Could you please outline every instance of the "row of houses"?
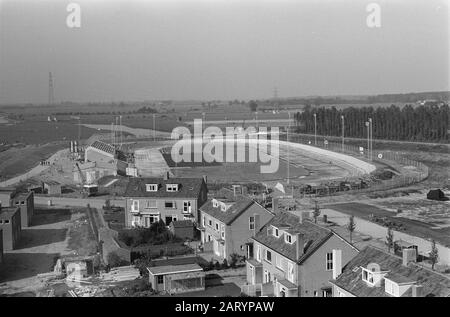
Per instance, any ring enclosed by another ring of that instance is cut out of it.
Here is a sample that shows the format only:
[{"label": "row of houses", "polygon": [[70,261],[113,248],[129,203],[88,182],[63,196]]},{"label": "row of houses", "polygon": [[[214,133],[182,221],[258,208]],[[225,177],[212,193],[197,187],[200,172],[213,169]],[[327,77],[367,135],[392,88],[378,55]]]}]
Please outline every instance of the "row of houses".
[{"label": "row of houses", "polygon": [[[417,263],[417,248],[404,248],[400,256],[370,246],[360,250],[330,228],[311,221],[309,212],[294,213],[279,211],[275,198],[270,211],[236,189],[221,189],[209,198],[205,180],[201,178],[169,178],[168,174],[161,178],[141,178],[131,179],[125,192],[126,206],[126,222],[128,227],[148,227],[156,221],[162,220],[166,225],[171,226],[181,220],[185,224],[191,222],[200,233],[200,242],[205,251],[211,251],[217,260],[230,259],[234,255],[244,256],[246,260],[246,285],[242,286],[242,292],[251,296],[304,297],[384,296],[399,297],[450,296],[450,279]],[[170,290],[171,285],[184,286],[183,291],[188,291],[184,278],[196,281],[191,283],[196,289],[204,288],[204,276],[197,265],[190,263],[187,270],[184,266],[148,268],[151,283],[159,290]],[[176,282],[172,281],[169,275],[174,275]]]}]

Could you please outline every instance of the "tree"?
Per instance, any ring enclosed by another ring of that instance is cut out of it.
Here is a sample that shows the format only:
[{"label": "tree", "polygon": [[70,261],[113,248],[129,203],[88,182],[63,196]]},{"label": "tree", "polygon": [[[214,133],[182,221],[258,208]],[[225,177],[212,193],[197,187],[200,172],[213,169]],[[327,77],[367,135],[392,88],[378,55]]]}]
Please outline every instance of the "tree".
[{"label": "tree", "polygon": [[248,103],[249,109],[250,107],[251,112],[256,112],[258,105],[254,100],[252,100]]},{"label": "tree", "polygon": [[354,220],[354,215],[352,215],[349,217],[349,221],[347,225],[347,230],[349,231],[350,237],[350,243],[352,243],[352,237],[353,233],[356,228],[356,224]]},{"label": "tree", "polygon": [[391,226],[389,226],[387,230],[386,243],[388,247],[388,251],[389,253],[392,247],[393,250],[394,240],[394,236],[393,231]]},{"label": "tree", "polygon": [[117,267],[125,264],[126,263],[116,252],[112,251],[113,252],[109,252],[107,256],[107,262],[110,267]]},{"label": "tree", "polygon": [[313,215],[315,223],[317,223],[317,218],[320,216],[321,212],[317,201],[315,201],[315,206],[313,211]]},{"label": "tree", "polygon": [[439,256],[438,253],[438,249],[437,249],[435,240],[433,239],[431,242],[431,250],[429,254],[429,258],[432,266],[432,270],[434,270],[435,265],[438,261]]}]

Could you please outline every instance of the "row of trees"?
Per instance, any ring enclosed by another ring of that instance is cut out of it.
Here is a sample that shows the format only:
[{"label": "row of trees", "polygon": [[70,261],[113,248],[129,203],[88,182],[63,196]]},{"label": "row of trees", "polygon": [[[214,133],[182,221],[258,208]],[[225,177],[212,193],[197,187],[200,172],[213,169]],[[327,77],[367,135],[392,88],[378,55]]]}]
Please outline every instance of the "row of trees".
[{"label": "row of trees", "polygon": [[299,132],[313,134],[315,129],[314,120],[314,114],[316,114],[317,122],[317,135],[342,136],[342,121],[341,116],[344,116],[344,135],[348,137],[367,138],[367,129],[365,123],[369,118],[372,118],[373,124],[373,137],[376,139],[382,139],[412,141],[427,141],[442,142],[449,141],[449,136],[447,132],[450,124],[450,107],[446,104],[439,106],[418,106],[414,107],[408,104],[401,108],[392,104],[390,107],[379,107],[375,109],[372,107],[351,107],[339,110],[334,107],[314,109],[306,106],[304,111],[295,114],[295,118],[299,126]]}]

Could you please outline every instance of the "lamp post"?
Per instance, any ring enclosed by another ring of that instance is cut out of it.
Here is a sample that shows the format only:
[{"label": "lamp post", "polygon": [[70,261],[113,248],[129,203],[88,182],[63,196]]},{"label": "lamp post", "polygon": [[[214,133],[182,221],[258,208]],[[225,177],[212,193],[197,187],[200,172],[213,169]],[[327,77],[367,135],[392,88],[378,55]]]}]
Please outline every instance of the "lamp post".
[{"label": "lamp post", "polygon": [[342,152],[344,152],[344,133],[345,129],[344,122],[344,115],[341,115],[342,127]]},{"label": "lamp post", "polygon": [[289,119],[287,133],[287,184],[291,183],[290,182],[289,178],[290,170],[290,155],[289,138],[290,122],[291,120],[290,111],[288,111],[288,115]]},{"label": "lamp post", "polygon": [[370,131],[369,136],[370,134],[370,159],[372,162],[373,156],[373,131],[372,118],[369,118],[369,125]]},{"label": "lamp post", "polygon": [[156,139],[156,114],[153,114],[153,138],[155,142]]},{"label": "lamp post", "polygon": [[370,159],[370,125],[369,121],[366,121],[365,124],[367,128],[367,158]]},{"label": "lamp post", "polygon": [[314,136],[315,144],[317,147],[317,116],[315,112],[314,114]]}]

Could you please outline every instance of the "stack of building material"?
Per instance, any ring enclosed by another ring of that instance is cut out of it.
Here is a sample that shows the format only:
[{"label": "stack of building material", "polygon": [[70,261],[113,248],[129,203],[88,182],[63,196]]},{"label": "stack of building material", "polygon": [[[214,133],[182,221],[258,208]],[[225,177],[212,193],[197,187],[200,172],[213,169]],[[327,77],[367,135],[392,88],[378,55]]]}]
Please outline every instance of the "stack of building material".
[{"label": "stack of building material", "polygon": [[139,270],[132,266],[121,266],[123,267],[118,267],[110,270],[110,272],[101,274],[100,277],[103,281],[114,282],[126,281],[133,280],[140,277],[140,273]]}]

